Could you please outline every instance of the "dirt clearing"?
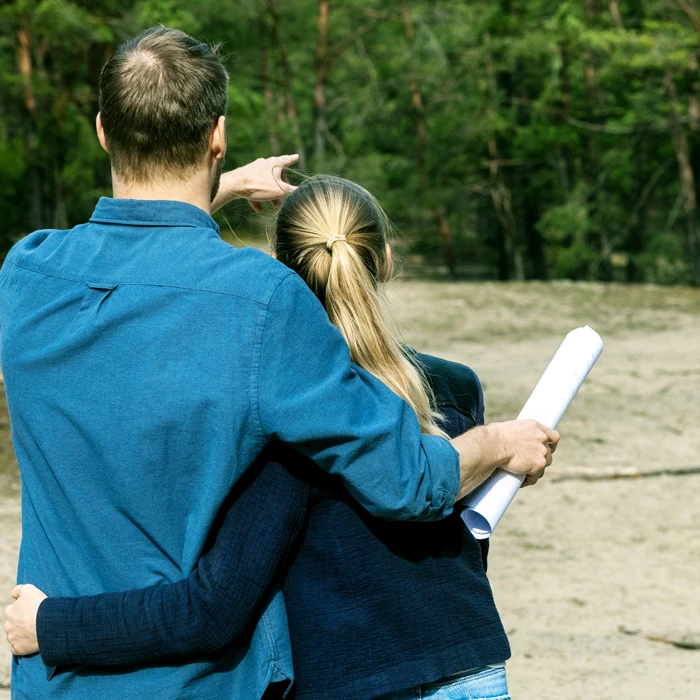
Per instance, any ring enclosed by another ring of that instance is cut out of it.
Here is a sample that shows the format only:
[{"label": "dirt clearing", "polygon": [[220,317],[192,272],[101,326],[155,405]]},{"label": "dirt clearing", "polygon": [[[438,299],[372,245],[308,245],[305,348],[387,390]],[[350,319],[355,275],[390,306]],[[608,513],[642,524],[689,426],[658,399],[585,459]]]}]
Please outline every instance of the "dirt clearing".
[{"label": "dirt clearing", "polygon": [[[545,481],[520,493],[493,537],[489,573],[514,651],[507,670],[514,700],[697,700],[700,696],[700,653],[645,638],[644,634],[676,640],[700,632],[700,474],[603,481]],[[471,365],[484,382],[488,421],[514,418],[568,330],[588,323],[603,336],[605,351],[561,424],[562,442],[556,457],[556,468],[633,467],[642,471],[700,465],[700,290],[611,286],[592,284],[457,284],[412,281],[394,283],[389,297],[407,342],[420,350]],[[0,416],[3,438],[0,448],[0,588],[3,600],[14,581],[20,530],[19,488],[5,414]],[[3,636],[1,643],[0,686],[8,684],[10,656]]]}]

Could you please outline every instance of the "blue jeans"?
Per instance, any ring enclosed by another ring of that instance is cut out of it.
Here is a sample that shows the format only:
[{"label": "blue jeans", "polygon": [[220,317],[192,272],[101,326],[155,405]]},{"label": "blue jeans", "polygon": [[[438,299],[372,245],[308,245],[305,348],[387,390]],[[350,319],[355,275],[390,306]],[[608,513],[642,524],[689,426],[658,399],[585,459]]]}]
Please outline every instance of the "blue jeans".
[{"label": "blue jeans", "polygon": [[484,667],[447,681],[428,684],[400,692],[382,696],[380,700],[510,700],[506,679],[505,667]]}]

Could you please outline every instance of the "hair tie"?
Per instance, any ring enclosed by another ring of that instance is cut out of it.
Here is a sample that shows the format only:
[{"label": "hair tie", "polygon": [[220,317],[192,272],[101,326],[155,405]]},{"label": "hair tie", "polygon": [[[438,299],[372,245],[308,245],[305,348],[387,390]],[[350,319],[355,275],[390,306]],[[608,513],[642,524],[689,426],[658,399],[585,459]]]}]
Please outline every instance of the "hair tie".
[{"label": "hair tie", "polygon": [[335,242],[340,241],[346,241],[347,243],[347,236],[343,235],[337,235],[328,239],[328,240],[326,244],[328,251],[332,252],[332,247]]}]

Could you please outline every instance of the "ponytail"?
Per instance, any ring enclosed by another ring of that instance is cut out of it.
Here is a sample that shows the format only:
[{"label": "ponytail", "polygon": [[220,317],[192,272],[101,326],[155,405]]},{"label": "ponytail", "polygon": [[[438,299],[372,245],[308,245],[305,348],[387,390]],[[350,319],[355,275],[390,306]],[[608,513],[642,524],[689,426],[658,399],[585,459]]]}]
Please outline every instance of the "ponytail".
[{"label": "ponytail", "polygon": [[348,344],[352,361],[370,372],[409,404],[416,414],[423,433],[447,436],[437,424],[440,414],[433,408],[434,400],[429,384],[419,368],[408,359],[399,341],[392,332],[383,313],[380,285],[389,275],[390,261],[387,253],[386,234],[390,225],[378,202],[365,190],[351,182],[337,178],[319,177],[306,181],[283,204],[278,217],[273,246],[279,260],[297,271],[324,304],[331,321],[340,331]]}]

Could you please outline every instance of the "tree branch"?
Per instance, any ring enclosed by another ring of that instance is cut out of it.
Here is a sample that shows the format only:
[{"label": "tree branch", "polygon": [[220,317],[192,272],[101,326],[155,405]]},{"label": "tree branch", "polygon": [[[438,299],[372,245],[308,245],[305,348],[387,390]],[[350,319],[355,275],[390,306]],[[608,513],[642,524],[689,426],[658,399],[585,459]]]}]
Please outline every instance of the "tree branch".
[{"label": "tree branch", "polygon": [[676,3],[680,8],[686,15],[693,25],[695,31],[700,33],[700,19],[697,14],[694,8],[685,0],[676,0]]}]

